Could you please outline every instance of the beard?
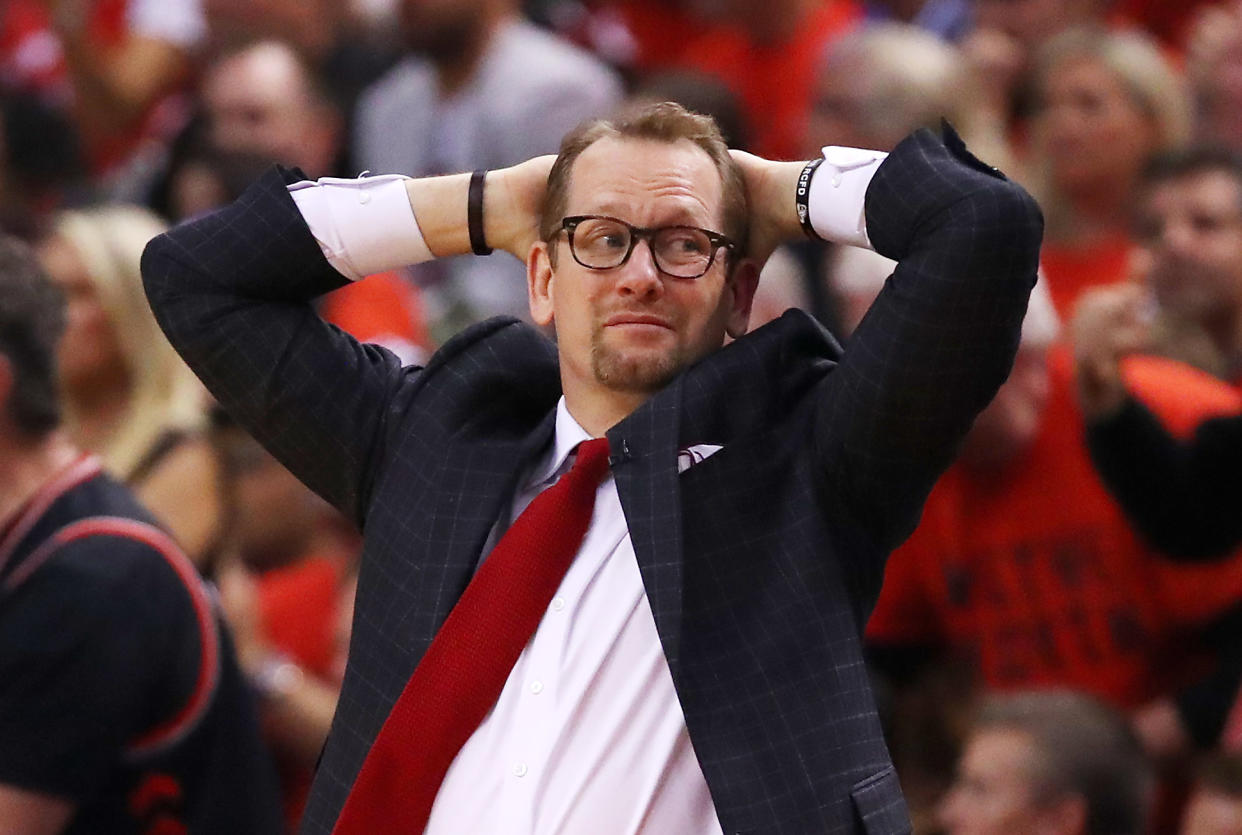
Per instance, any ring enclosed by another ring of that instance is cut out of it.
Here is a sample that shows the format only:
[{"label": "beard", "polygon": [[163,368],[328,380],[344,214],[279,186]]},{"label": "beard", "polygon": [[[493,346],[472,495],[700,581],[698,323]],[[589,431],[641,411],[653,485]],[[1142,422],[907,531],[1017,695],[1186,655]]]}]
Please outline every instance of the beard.
[{"label": "beard", "polygon": [[605,340],[605,329],[598,325],[592,336],[591,351],[591,366],[594,377],[602,385],[612,390],[647,394],[654,393],[672,381],[685,366],[684,351],[680,345],[670,350],[658,348],[632,348],[625,350],[607,344]]}]

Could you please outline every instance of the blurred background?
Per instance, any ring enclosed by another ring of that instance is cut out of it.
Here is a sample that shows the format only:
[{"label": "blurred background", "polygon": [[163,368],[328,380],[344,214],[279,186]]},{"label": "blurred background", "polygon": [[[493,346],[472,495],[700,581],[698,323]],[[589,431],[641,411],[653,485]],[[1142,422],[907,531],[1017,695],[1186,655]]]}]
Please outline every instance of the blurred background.
[{"label": "blurred background", "polygon": [[[813,158],[825,144],[889,149],[911,130],[950,119],[977,155],[1035,193],[1048,220],[1040,274],[1014,371],[933,493],[918,531],[893,555],[867,637],[889,741],[919,832],[1242,832],[1242,554],[1190,561],[1147,540],[1107,488],[1087,439],[1099,417],[1083,398],[1085,373],[1114,360],[1126,390],[1175,438],[1189,438],[1205,419],[1242,414],[1242,3],[1208,0],[222,0],[8,0],[0,6],[0,229],[30,241],[71,305],[59,366],[71,433],[135,488],[217,586],[282,772],[288,822],[294,828],[335,706],[348,640],[359,535],[217,410],[160,336],[142,295],[137,259],[158,231],[232,200],[273,161],[300,168],[309,178],[395,172],[419,176],[504,166],[556,149],[564,131],[633,99],[672,99],[717,118],[731,144],[776,159]],[[320,300],[323,317],[418,364],[462,326],[497,313],[527,317],[523,265],[503,255],[441,260],[356,283]],[[873,253],[807,242],[780,249],[763,271],[754,327],[794,306],[811,312],[845,342],[893,266]]]}]

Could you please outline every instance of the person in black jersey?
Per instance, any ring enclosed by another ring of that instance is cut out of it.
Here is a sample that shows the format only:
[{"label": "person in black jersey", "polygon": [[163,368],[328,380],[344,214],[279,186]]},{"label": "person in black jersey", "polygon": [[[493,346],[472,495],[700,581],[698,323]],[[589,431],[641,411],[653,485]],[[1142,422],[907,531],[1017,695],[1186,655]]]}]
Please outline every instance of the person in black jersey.
[{"label": "person in black jersey", "polygon": [[0,831],[28,833],[273,833],[281,828],[274,778],[260,741],[254,709],[212,599],[183,553],[126,488],[102,473],[98,459],[77,450],[60,431],[53,353],[64,321],[64,302],[20,243],[0,238]]}]

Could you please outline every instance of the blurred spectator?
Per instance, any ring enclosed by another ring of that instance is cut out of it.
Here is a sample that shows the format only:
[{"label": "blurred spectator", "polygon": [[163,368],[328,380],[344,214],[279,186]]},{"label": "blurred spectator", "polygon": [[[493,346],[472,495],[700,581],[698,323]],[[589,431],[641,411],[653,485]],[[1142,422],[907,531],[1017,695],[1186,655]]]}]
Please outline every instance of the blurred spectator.
[{"label": "blurred spectator", "polygon": [[1142,288],[1131,285],[1100,290],[1083,299],[1075,324],[1080,406],[1088,422],[1087,438],[1093,462],[1137,529],[1170,555],[1192,558],[1216,557],[1228,552],[1242,541],[1242,429],[1242,418],[1235,416],[1203,421],[1189,442],[1169,432],[1134,395],[1129,381],[1118,371],[1125,355],[1148,345],[1150,324]]},{"label": "blurred spectator", "polygon": [[229,527],[228,555],[218,577],[222,604],[236,638],[239,662],[259,694],[264,731],[276,757],[290,832],[295,830],[309,791],[313,770],[331,723],[341,683],[337,632],[342,587],[361,549],[356,532],[336,511],[302,484],[241,428],[219,412],[211,435],[222,463]]},{"label": "blurred spectator", "polygon": [[183,554],[125,488],[101,472],[98,458],[82,454],[58,427],[54,349],[65,318],[64,303],[26,249],[5,238],[0,241],[0,828],[12,833],[272,833],[279,821],[274,782],[259,741],[254,713],[226,634],[218,624],[211,597]]},{"label": "blurred spectator", "polygon": [[207,33],[200,0],[11,0],[0,7],[0,76],[7,90],[36,93],[46,102],[73,115],[93,172],[114,181],[142,174],[188,117],[187,104],[183,95],[193,71],[195,54]]},{"label": "blurred spectator", "polygon": [[52,214],[65,204],[80,201],[88,191],[86,170],[83,162],[76,130],[67,115],[47,105],[31,94],[11,94],[0,92],[0,228],[27,240],[36,238]]},{"label": "blurred spectator", "polygon": [[[517,0],[402,0],[402,31],[411,54],[362,96],[356,116],[355,164],[359,169],[422,176],[512,165],[531,156],[556,152],[562,135],[583,119],[604,114],[621,99],[620,81],[596,59],[523,20],[516,11]],[[529,318],[524,266],[503,254],[488,259],[464,257],[418,267],[418,279],[431,291],[430,308],[440,333],[453,333],[465,322],[501,313]]]},{"label": "blurred spectator", "polygon": [[138,261],[147,242],[165,228],[154,216],[136,207],[116,206],[63,213],[38,250],[44,267],[68,298],[68,325],[57,356],[69,436],[82,447],[99,453],[111,475],[128,483],[172,533],[200,570],[207,568],[218,540],[220,511],[216,497],[214,459],[202,432],[204,395],[200,385],[165,340],[149,310],[141,284]]},{"label": "blurred spectator", "polygon": [[210,145],[226,154],[249,154],[301,169],[310,178],[342,175],[339,167],[344,149],[344,119],[321,85],[315,72],[290,45],[277,41],[263,41],[242,47],[213,61],[205,70],[201,86]]},{"label": "blurred spectator", "polygon": [[947,835],[1009,835],[1026,832],[1048,835],[1143,835],[1152,781],[1141,750],[1121,716],[1103,704],[1071,691],[1046,691],[996,698],[985,704],[973,728],[958,767],[956,779],[941,808],[940,818]]},{"label": "blurred spectator", "polygon": [[1040,49],[1035,76],[1038,104],[1034,122],[1032,169],[1047,222],[1041,261],[1057,312],[1066,317],[1084,287],[1115,282],[1127,277],[1130,256],[1129,211],[1140,172],[1152,153],[1179,145],[1187,139],[1189,128],[1188,102],[1180,79],[1151,39],[1136,32],[1112,32],[1095,29],[1078,29],[1061,34]]},{"label": "blurred spectator", "polygon": [[890,150],[903,138],[918,127],[937,128],[942,118],[954,124],[975,153],[990,164],[1008,170],[1009,156],[1000,126],[987,122],[988,115],[975,108],[974,81],[959,50],[911,25],[882,22],[845,33],[828,47],[819,67],[800,155],[811,158],[826,144]]},{"label": "blurred spectator", "polygon": [[1234,835],[1242,831],[1242,755],[1215,755],[1199,769],[1194,790],[1184,815],[1180,835]]},{"label": "blurred spectator", "polygon": [[350,114],[360,93],[393,66],[399,56],[395,29],[397,0],[203,0],[213,44],[217,51],[230,52],[258,41],[271,40],[289,44],[322,80],[323,89],[343,113]]},{"label": "blurred spectator", "polygon": [[[973,106],[973,83],[959,50],[927,33],[906,24],[881,23],[845,32],[826,49],[818,69],[806,130],[800,141],[799,156],[815,158],[823,145],[841,145],[889,151],[907,134],[920,127],[937,127],[943,117],[958,127],[973,151],[989,163],[1006,169],[1010,164],[999,127],[987,124],[986,117]],[[808,309],[829,328],[837,331],[843,320],[849,325],[839,332],[849,332],[858,317],[845,308],[851,301],[832,289],[857,280],[863,286],[862,312],[869,306],[879,284],[892,270],[892,263],[866,250],[809,243],[783,247],[780,257],[766,264],[756,299],[761,303],[769,292],[764,285],[790,282],[782,273],[792,269],[799,272]],[[873,273],[878,269],[879,283]]]},{"label": "blurred spectator", "polygon": [[[1135,722],[1151,752],[1173,759],[1218,740],[1241,676],[1235,630],[1242,617],[1242,560],[1194,570],[1170,564],[1144,548],[1095,474],[1083,441],[1083,421],[1074,404],[1072,364],[1065,350],[1054,346],[1057,319],[1037,285],[1011,376],[974,424],[958,459],[935,486],[915,534],[890,557],[884,586],[866,632],[878,667],[899,686],[916,686],[918,665],[949,655],[968,657],[983,688],[998,690],[1061,685],[1083,690],[1133,712]],[[1124,369],[1131,385],[1174,431],[1186,433],[1207,416],[1238,409],[1238,393],[1183,365],[1154,358],[1133,358]]]},{"label": "blurred spectator", "polygon": [[979,85],[979,106],[991,113],[995,121],[1021,129],[1031,107],[1030,77],[1036,53],[1054,36],[1072,27],[1105,23],[1109,0],[973,0],[974,26],[960,43]]},{"label": "blurred spectator", "polygon": [[1195,16],[1187,42],[1186,71],[1193,96],[1196,120],[1195,133],[1200,141],[1242,150],[1242,2],[1230,1],[1205,7]]},{"label": "blurred spectator", "polygon": [[721,0],[723,26],[708,28],[700,37],[694,38],[678,61],[683,66],[713,75],[724,81],[740,99],[748,122],[755,131],[753,152],[771,159],[799,159],[817,71],[827,45],[861,19],[861,9],[856,0],[769,0],[760,4],[746,0]]},{"label": "blurred spectator", "polygon": [[1139,251],[1137,277],[1149,287],[1154,304],[1153,317],[1149,350],[1190,363],[1242,388],[1242,156],[1226,150],[1197,146],[1160,155],[1145,171],[1137,196],[1134,225]]}]

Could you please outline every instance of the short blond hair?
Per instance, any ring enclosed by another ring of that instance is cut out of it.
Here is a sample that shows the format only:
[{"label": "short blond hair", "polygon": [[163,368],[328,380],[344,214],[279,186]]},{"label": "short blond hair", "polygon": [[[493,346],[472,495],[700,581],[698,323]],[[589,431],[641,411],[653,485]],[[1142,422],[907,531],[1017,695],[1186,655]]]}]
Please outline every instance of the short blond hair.
[{"label": "short blond hair", "polygon": [[739,254],[744,253],[749,229],[749,216],[746,192],[741,172],[732,158],[715,120],[706,115],[695,113],[674,102],[660,102],[652,104],[643,104],[624,110],[613,119],[596,119],[584,122],[563,138],[557,159],[549,175],[540,222],[540,237],[549,244],[560,231],[560,225],[567,209],[568,193],[573,167],[580,155],[595,142],[606,138],[650,140],[672,144],[686,139],[703,150],[712,160],[722,180],[722,232],[736,242]]}]

